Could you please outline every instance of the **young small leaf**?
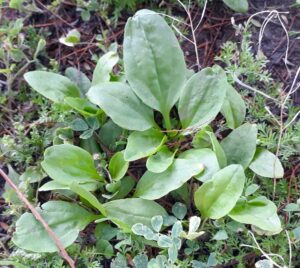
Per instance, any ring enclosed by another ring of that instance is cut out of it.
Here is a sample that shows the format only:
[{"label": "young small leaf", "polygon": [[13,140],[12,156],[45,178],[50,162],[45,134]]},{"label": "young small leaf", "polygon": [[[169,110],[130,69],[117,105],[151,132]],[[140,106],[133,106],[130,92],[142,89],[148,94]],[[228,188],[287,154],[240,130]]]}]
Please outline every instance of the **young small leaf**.
[{"label": "young small leaf", "polygon": [[251,195],[257,191],[257,190],[261,187],[256,184],[252,184],[248,186],[245,191],[245,195],[246,197]]},{"label": "young small leaf", "polygon": [[140,223],[137,223],[133,225],[131,229],[134,234],[138,235],[143,236],[148,240],[155,240],[157,238],[157,234],[156,234],[147,226]]},{"label": "young small leaf", "polygon": [[129,162],[127,162],[124,158],[124,151],[122,151],[114,154],[109,163],[109,171],[111,176],[113,180],[117,181],[123,178],[125,175],[129,166]]},{"label": "young small leaf", "polygon": [[192,233],[193,233],[197,231],[200,226],[201,220],[201,218],[197,216],[192,216],[189,220],[189,231],[187,232]]},{"label": "young small leaf", "polygon": [[172,238],[179,238],[181,234],[183,231],[183,229],[181,221],[176,221],[172,228],[171,232]]},{"label": "young small leaf", "polygon": [[228,239],[228,235],[226,231],[224,230],[220,230],[213,236],[212,240],[218,240],[216,241],[224,240]]},{"label": "young small leaf", "polygon": [[187,208],[186,205],[179,202],[176,202],[172,207],[172,212],[177,218],[181,220],[185,217],[187,212]]},{"label": "young small leaf", "polygon": [[160,173],[164,171],[172,164],[174,159],[175,153],[174,153],[170,151],[169,150],[167,146],[162,146],[160,150],[155,154],[154,154],[147,158],[146,166],[148,170],[154,173]]},{"label": "young small leaf", "polygon": [[109,82],[110,80],[110,72],[111,74],[113,68],[117,63],[119,59],[118,55],[116,52],[110,51],[102,56],[97,63],[93,73],[92,86],[103,83],[104,82]]},{"label": "young small leaf", "polygon": [[151,220],[151,224],[153,229],[157,232],[159,232],[160,231],[163,224],[163,217],[160,215],[156,216],[154,216]]},{"label": "young small leaf", "polygon": [[159,150],[166,140],[166,136],[161,132],[156,129],[152,128],[150,129],[142,132],[138,131],[133,132],[129,135],[127,145],[125,149],[124,155],[124,159],[127,161],[134,161],[141,158],[148,156],[149,156],[155,153]]}]

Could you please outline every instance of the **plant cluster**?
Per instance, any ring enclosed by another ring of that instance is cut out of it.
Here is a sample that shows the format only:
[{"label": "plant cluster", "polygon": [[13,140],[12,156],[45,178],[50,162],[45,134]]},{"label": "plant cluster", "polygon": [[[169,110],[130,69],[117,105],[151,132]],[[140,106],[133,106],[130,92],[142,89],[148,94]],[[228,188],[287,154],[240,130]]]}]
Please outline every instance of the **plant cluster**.
[{"label": "plant cluster", "polygon": [[[59,197],[42,204],[37,210],[60,239],[64,247],[72,245],[81,231],[94,221],[98,233],[104,235],[107,228],[112,228],[107,222],[116,224],[125,236],[135,234],[157,248],[163,253],[150,260],[144,255],[137,255],[133,263],[142,263],[140,267],[171,267],[175,264],[187,267],[178,255],[184,240],[189,247],[185,248],[186,254],[198,251],[200,246],[194,241],[210,227],[208,223],[229,220],[235,223],[251,225],[253,230],[260,234],[276,234],[281,232],[282,228],[276,205],[266,197],[259,194],[259,186],[249,183],[249,175],[254,174],[264,178],[283,178],[283,168],[278,158],[264,147],[257,145],[257,128],[255,124],[245,123],[246,106],[242,97],[229,83],[230,78],[222,68],[216,65],[194,73],[187,69],[182,51],[174,34],[162,17],[149,10],[141,10],[128,20],[125,29],[123,49],[124,74],[111,75],[112,70],[119,61],[116,51],[109,52],[100,58],[94,71],[92,82],[87,76],[73,68],[67,69],[66,76],[44,71],[32,71],[25,74],[25,80],[36,91],[51,101],[67,110],[76,111],[72,121],[66,126],[56,129],[53,145],[45,150],[40,172],[38,191],[57,193]],[[26,212],[18,219],[12,242],[20,248],[38,253],[57,252],[57,247],[43,227],[31,213]],[[167,213],[162,200],[184,200],[191,212],[188,220],[182,220],[187,216],[183,205],[176,205],[173,212],[177,219]],[[102,237],[97,243],[100,248],[110,248],[104,255],[111,259],[113,252],[111,241],[117,234],[110,229],[111,237]],[[210,267],[216,264],[213,252],[207,261],[194,260],[193,267]],[[224,130],[216,129],[214,123],[220,112],[225,119],[227,124]],[[121,267],[116,264],[125,260],[121,250],[126,243],[119,244],[120,254],[112,263],[112,267]],[[226,239],[227,231],[221,230],[213,236],[216,241]],[[139,165],[141,170],[133,172],[132,168]],[[172,225],[170,233],[166,232],[166,226]],[[34,170],[27,177],[34,178]]]}]

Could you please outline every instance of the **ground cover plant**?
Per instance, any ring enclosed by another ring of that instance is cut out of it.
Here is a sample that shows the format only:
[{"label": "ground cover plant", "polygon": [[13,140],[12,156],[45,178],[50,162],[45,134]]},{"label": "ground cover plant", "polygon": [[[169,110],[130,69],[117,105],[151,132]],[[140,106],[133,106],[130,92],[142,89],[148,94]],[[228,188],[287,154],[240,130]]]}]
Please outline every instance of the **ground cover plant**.
[{"label": "ground cover plant", "polygon": [[[1,170],[1,174],[7,182],[4,198],[13,204],[10,212],[15,215],[10,246],[13,252],[0,264],[18,267],[119,267],[214,267],[234,260],[233,266],[246,266],[248,257],[253,258],[255,267],[295,267],[299,261],[299,199],[297,200],[297,171],[292,165],[298,154],[299,139],[295,133],[299,127],[297,120],[298,111],[293,107],[288,94],[282,103],[277,101],[278,85],[274,84],[266,91],[255,90],[256,100],[249,99],[245,91],[237,91],[235,85],[245,86],[240,79],[242,74],[247,87],[252,88],[259,83],[270,85],[272,80],[265,70],[266,57],[255,58],[251,50],[251,35],[248,27],[237,29],[243,37],[240,49],[235,42],[225,43],[213,66],[200,68],[196,71],[187,67],[184,52],[168,21],[177,19],[148,9],[141,9],[128,19],[125,26],[122,50],[112,47],[99,58],[91,76],[69,65],[62,75],[53,68],[47,70],[39,65],[24,74],[24,79],[36,98],[58,122],[52,130],[44,134],[51,136],[37,149],[42,153],[37,157],[19,158],[19,153],[12,154],[7,148],[15,149],[14,140],[6,136],[2,145],[7,154],[8,176]],[[69,31],[61,44],[75,46],[80,42],[79,31]],[[13,162],[23,163],[25,158],[29,162],[20,177],[13,168]],[[25,202],[35,202],[36,207],[24,212],[18,196]],[[248,5],[239,10],[234,1],[223,1],[237,12],[246,12]],[[286,219],[278,213],[287,195],[290,200],[284,208]],[[22,142],[28,138],[20,125],[18,138]],[[44,48],[41,40],[33,58],[38,62],[38,53]],[[264,112],[266,98],[274,101],[273,106]],[[283,179],[290,167],[292,174],[289,183]],[[293,92],[297,86],[297,74],[289,92]],[[287,118],[283,119],[285,104],[290,108]],[[279,118],[275,113],[277,108],[282,110]],[[32,148],[32,140],[28,139],[28,149]],[[17,186],[12,191],[8,184]],[[58,251],[66,262],[57,255]],[[292,188],[293,178],[296,188]]]}]

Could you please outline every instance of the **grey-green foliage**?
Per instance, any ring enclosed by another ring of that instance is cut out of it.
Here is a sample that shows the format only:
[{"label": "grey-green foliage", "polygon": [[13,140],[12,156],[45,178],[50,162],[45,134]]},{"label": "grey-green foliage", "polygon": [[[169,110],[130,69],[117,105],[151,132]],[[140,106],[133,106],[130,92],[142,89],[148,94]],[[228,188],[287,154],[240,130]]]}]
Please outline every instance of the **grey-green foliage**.
[{"label": "grey-green foliage", "polygon": [[[90,153],[74,145],[68,144],[56,145],[46,149],[42,165],[45,171],[54,180],[42,186],[43,190],[63,189],[78,195],[89,208],[98,212],[97,223],[104,217],[113,222],[126,232],[133,230],[147,239],[156,241],[158,246],[167,249],[169,262],[175,263],[181,244],[181,238],[194,239],[202,234],[197,230],[202,219],[195,216],[191,217],[188,232],[184,232],[180,221],[174,222],[170,236],[157,233],[162,226],[161,218],[167,216],[164,208],[153,200],[161,198],[182,187],[194,176],[196,183],[204,182],[195,193],[195,203],[203,218],[219,219],[228,215],[237,221],[253,225],[261,229],[274,233],[280,230],[280,221],[274,210],[275,205],[267,199],[263,205],[271,216],[258,226],[255,222],[260,213],[252,196],[242,197],[245,181],[244,171],[249,167],[260,176],[269,176],[269,171],[261,168],[260,157],[268,166],[274,159],[266,150],[263,155],[268,157],[255,156],[257,135],[256,125],[247,123],[243,124],[245,113],[244,101],[228,83],[224,70],[218,66],[206,68],[186,79],[187,70],[182,51],[172,30],[160,15],[148,10],[142,10],[129,19],[126,25],[123,50],[126,81],[112,81],[110,74],[118,59],[115,53],[107,53],[100,59],[93,76],[91,87],[87,93],[88,99],[84,98],[85,86],[72,82],[68,78],[51,73],[43,72],[45,79],[41,80],[38,71],[28,73],[25,77],[31,86],[47,98],[65,105],[79,113],[87,124],[80,124],[80,129],[91,132],[79,137],[89,140],[96,136],[103,148],[102,139],[113,141],[123,133],[121,128],[130,130],[124,151],[117,152],[111,157],[96,151],[95,161]],[[148,169],[138,181],[133,197],[125,198],[134,186],[134,180],[126,175],[129,163],[146,157]],[[221,111],[224,116],[228,127],[234,129],[220,144],[209,125]],[[195,148],[184,150],[183,143],[188,142],[187,135],[199,131],[192,142]],[[107,127],[106,117],[110,117],[114,125]],[[100,191],[105,202],[94,194],[96,190]],[[276,222],[276,228],[269,227],[271,221]],[[45,82],[48,76],[51,81],[56,79],[53,84]],[[171,111],[178,109],[178,119]],[[102,241],[99,247],[103,247],[109,243]],[[39,241],[35,241],[35,247],[40,246]],[[158,164],[155,156],[163,162]],[[66,224],[73,224],[70,219]],[[24,237],[31,238],[29,233]],[[163,122],[157,120],[161,116]],[[19,243],[20,247],[27,246]],[[65,143],[65,139],[60,140]]]},{"label": "grey-green foliage", "polygon": [[187,232],[183,231],[182,221],[186,213],[186,207],[182,204],[178,203],[173,206],[172,210],[175,216],[179,216],[180,220],[175,220],[172,226],[171,231],[167,235],[163,232],[162,228],[165,224],[163,216],[154,216],[151,220],[151,226],[146,226],[141,223],[136,223],[132,228],[133,233],[137,235],[142,236],[147,240],[156,241],[156,247],[163,249],[167,249],[168,259],[168,263],[164,264],[167,266],[162,266],[157,264],[158,261],[162,261],[163,255],[161,260],[157,257],[149,262],[143,258],[143,262],[147,264],[151,267],[155,262],[158,266],[152,266],[154,267],[172,267],[172,264],[176,263],[178,259],[178,253],[182,245],[182,239],[193,240],[204,233],[198,230],[200,226],[201,220],[198,216],[194,216],[189,219],[189,227]]}]

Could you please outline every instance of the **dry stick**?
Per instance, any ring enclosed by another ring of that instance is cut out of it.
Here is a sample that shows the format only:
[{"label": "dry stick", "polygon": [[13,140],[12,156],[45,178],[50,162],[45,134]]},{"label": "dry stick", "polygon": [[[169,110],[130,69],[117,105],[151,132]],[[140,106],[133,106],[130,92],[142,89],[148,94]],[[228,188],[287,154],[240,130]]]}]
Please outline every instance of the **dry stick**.
[{"label": "dry stick", "polygon": [[[296,85],[298,78],[300,74],[300,66],[299,66],[296,73],[292,84],[290,89],[284,99],[281,105],[280,114],[280,126],[278,142],[277,144],[276,157],[278,157],[280,151],[282,139],[285,131],[297,118],[297,117],[299,114],[299,112],[296,113],[296,114],[290,122],[285,125],[284,124],[284,111],[286,104],[286,103],[292,94],[296,92],[296,89],[297,91],[299,87]],[[277,180],[275,176],[273,176],[273,200],[275,199],[277,183]],[[274,173],[275,171],[275,165],[276,161],[274,161]]]},{"label": "dry stick", "polygon": [[43,226],[53,240],[60,251],[60,255],[66,260],[71,268],[75,268],[75,264],[73,259],[71,258],[65,250],[64,247],[60,241],[52,230],[48,225],[46,222],[32,205],[24,195],[13,182],[6,174],[1,168],[0,170],[0,174],[9,185],[17,194],[20,199],[30,210],[35,217]]}]

